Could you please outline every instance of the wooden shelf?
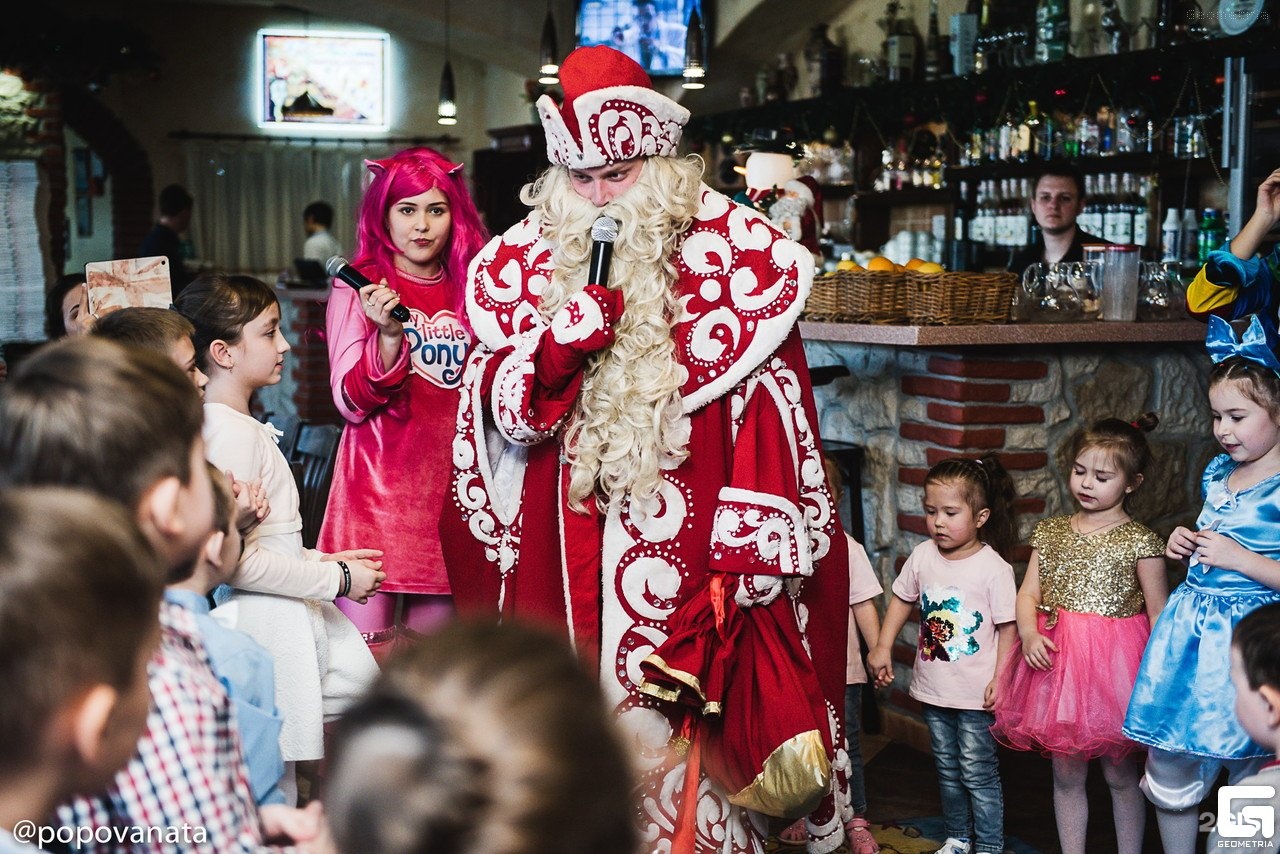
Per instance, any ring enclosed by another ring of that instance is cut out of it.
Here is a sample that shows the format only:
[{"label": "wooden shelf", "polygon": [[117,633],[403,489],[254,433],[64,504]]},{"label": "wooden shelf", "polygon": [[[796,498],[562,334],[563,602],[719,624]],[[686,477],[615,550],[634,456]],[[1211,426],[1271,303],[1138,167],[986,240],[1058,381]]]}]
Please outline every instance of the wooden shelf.
[{"label": "wooden shelf", "polygon": [[800,331],[805,340],[816,341],[926,347],[947,346],[1023,346],[1043,344],[1090,344],[1107,343],[1120,344],[1203,343],[1206,330],[1205,324],[1190,320],[1145,322],[1091,322],[1048,324],[1019,323],[958,326],[912,326],[868,324],[800,322]]}]

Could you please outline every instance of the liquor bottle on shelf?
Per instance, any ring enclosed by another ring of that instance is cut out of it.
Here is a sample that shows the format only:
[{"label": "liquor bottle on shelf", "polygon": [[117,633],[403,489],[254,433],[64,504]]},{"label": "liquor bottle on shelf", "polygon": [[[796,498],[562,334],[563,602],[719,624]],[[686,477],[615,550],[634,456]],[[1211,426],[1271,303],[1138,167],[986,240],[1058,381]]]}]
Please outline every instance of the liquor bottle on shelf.
[{"label": "liquor bottle on shelf", "polygon": [[1226,225],[1216,208],[1205,208],[1200,222],[1197,259],[1199,265],[1203,265],[1208,259],[1209,253],[1220,248],[1226,239]]},{"label": "liquor bottle on shelf", "polygon": [[897,17],[901,7],[897,0],[890,0],[886,7],[888,28],[885,49],[888,78],[889,82],[909,82],[914,78],[917,58],[917,36],[910,19]]},{"label": "liquor bottle on shelf", "polygon": [[1144,247],[1148,245],[1150,237],[1150,211],[1149,200],[1151,196],[1151,178],[1147,176],[1140,176],[1137,180],[1137,185],[1134,197],[1132,239],[1133,243]]},{"label": "liquor bottle on shelf", "polygon": [[1031,182],[1029,178],[1022,178],[1017,185],[1017,194],[1014,199],[1012,225],[1010,239],[1010,246],[1016,248],[1024,247],[1031,242],[1031,228],[1033,221],[1029,206],[1029,202],[1032,191]]},{"label": "liquor bottle on shelf", "polygon": [[980,15],[980,0],[968,0],[965,12],[951,15],[950,24],[950,48],[952,59],[952,71],[955,76],[963,76],[974,72],[974,53]]},{"label": "liquor bottle on shelf", "polygon": [[1161,261],[1166,262],[1179,262],[1181,255],[1180,241],[1181,237],[1181,216],[1178,208],[1169,208],[1162,226]]},{"label": "liquor bottle on shelf", "polygon": [[938,23],[938,0],[930,0],[925,48],[924,81],[934,81],[943,75],[943,54]]},{"label": "liquor bottle on shelf", "polygon": [[972,231],[971,213],[968,206],[969,198],[969,186],[966,181],[959,184],[959,193],[954,209],[952,223],[952,234],[947,256],[947,268],[953,271],[964,271],[972,269],[974,265],[974,245],[971,239]]},{"label": "liquor bottle on shelf", "polygon": [[1116,233],[1116,238],[1115,242],[1129,244],[1138,242],[1134,239],[1134,218],[1137,207],[1136,194],[1132,175],[1124,174],[1121,178],[1121,183],[1117,205],[1120,215],[1115,225]]},{"label": "liquor bottle on shelf", "polygon": [[1181,232],[1179,243],[1180,259],[1184,271],[1189,271],[1198,267],[1199,239],[1199,221],[1193,208],[1185,208],[1183,212]]},{"label": "liquor bottle on shelf", "polygon": [[1028,103],[1028,110],[1021,126],[1019,136],[1022,149],[1020,160],[1025,161],[1046,159],[1042,153],[1043,143],[1043,121],[1038,111],[1037,102],[1031,99]]},{"label": "liquor bottle on shelf", "polygon": [[1035,18],[1036,31],[1035,58],[1038,63],[1043,63],[1059,61],[1067,57],[1070,33],[1069,5],[1067,0],[1039,0],[1036,7]]},{"label": "liquor bottle on shelf", "polygon": [[980,74],[988,70],[990,64],[991,52],[994,47],[995,34],[991,27],[990,0],[982,0],[978,28],[978,34],[975,41],[973,65],[974,72]]},{"label": "liquor bottle on shelf", "polygon": [[1085,175],[1084,182],[1085,204],[1076,221],[1080,229],[1093,235],[1101,235],[1103,230],[1103,207],[1105,203],[1101,196],[1102,191],[1098,185],[1096,175]]},{"label": "liquor bottle on shelf", "polygon": [[1111,173],[1101,177],[1103,186],[1103,197],[1100,201],[1102,209],[1102,235],[1105,240],[1112,243],[1126,243],[1130,241],[1120,239],[1120,234],[1124,220],[1128,219],[1128,228],[1123,230],[1131,230],[1131,220],[1121,201],[1118,187],[1117,174]]}]

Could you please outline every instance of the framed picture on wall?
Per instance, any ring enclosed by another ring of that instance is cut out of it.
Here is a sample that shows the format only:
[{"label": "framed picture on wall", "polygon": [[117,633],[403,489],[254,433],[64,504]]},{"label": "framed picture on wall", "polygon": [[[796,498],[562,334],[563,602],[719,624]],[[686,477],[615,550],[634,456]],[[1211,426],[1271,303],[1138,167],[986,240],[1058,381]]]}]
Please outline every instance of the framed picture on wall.
[{"label": "framed picture on wall", "polygon": [[388,83],[387,76],[389,37],[386,33],[297,31],[265,29],[258,32],[257,73],[257,123],[260,128],[275,130],[298,128],[309,134],[322,127],[340,130],[384,131],[388,129]]}]

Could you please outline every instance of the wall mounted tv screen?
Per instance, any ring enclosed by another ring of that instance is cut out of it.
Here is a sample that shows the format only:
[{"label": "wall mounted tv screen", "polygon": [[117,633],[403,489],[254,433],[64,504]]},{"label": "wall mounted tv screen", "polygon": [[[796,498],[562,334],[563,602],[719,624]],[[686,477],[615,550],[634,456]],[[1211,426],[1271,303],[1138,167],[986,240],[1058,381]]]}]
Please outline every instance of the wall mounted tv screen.
[{"label": "wall mounted tv screen", "polygon": [[704,16],[700,0],[580,0],[576,24],[577,46],[607,45],[619,49],[633,58],[653,77],[681,76],[683,70],[686,35],[690,12],[694,7]]},{"label": "wall mounted tv screen", "polygon": [[387,78],[388,36],[384,33],[358,33],[261,30],[258,36],[258,92],[257,123],[260,128],[283,130],[291,125],[304,127],[308,133],[318,129],[382,131],[388,128]]}]

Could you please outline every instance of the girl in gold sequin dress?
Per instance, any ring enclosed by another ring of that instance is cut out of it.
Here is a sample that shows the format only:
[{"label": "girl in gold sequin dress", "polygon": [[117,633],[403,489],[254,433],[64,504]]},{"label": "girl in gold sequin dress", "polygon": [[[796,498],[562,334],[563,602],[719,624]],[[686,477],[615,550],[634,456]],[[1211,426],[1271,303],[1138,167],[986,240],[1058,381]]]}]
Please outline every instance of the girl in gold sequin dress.
[{"label": "girl in gold sequin dress", "polygon": [[1129,517],[1125,501],[1140,485],[1151,454],[1144,434],[1159,422],[1152,412],[1131,423],[1115,418],[1101,420],[1082,432],[1075,441],[1069,487],[1079,509],[1073,514],[1045,519],[1036,526],[1031,543],[1034,549],[1017,600],[1018,639],[1000,671],[993,734],[1003,744],[1018,749],[1039,751],[1053,758],[1055,812],[1063,854],[1083,853],[1088,811],[1085,784],[1089,760],[1099,756],[1112,796],[1120,854],[1140,853],[1145,821],[1145,800],[1138,786],[1142,767],[1133,754],[1140,748],[1122,734],[1121,728],[1151,626],[1167,599],[1163,538]]}]

